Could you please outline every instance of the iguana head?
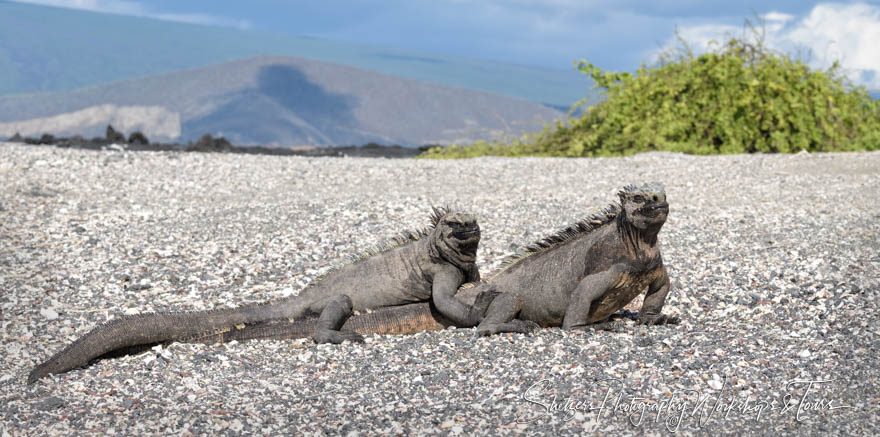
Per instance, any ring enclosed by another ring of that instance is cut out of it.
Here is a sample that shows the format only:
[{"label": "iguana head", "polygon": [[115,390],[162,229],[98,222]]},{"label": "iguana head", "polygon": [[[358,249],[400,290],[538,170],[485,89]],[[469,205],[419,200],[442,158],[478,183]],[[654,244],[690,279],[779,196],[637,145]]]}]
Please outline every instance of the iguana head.
[{"label": "iguana head", "polygon": [[438,216],[435,222],[433,234],[434,242],[441,255],[446,259],[460,265],[463,264],[474,263],[476,259],[476,254],[480,239],[480,229],[475,217],[471,214],[451,211],[445,212],[434,209]]},{"label": "iguana head", "polygon": [[659,183],[647,183],[639,186],[633,185],[626,185],[618,194],[620,198],[623,215],[630,225],[640,230],[658,230],[664,224],[668,214],[668,205],[663,185]]}]

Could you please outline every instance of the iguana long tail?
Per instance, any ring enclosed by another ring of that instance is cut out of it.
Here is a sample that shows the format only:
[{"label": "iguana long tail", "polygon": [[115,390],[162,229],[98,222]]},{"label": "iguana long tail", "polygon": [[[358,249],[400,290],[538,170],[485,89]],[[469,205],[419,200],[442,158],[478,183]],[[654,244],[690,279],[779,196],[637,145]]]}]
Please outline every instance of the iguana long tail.
[{"label": "iguana long tail", "polygon": [[[29,384],[47,375],[61,373],[85,365],[92,360],[122,350],[138,349],[139,345],[152,345],[172,341],[195,343],[211,343],[260,339],[289,339],[310,337],[314,330],[317,319],[307,319],[291,322],[279,316],[277,305],[256,305],[247,307],[205,311],[169,313],[152,313],[123,316],[98,326],[32,370],[28,378]],[[445,318],[429,303],[416,303],[400,306],[379,308],[366,313],[352,316],[346,322],[341,330],[363,334],[410,334],[421,331],[439,330],[454,324]],[[494,297],[493,293],[483,293],[478,296],[476,289],[465,286],[458,296],[463,301],[484,311]]]},{"label": "iguana long tail", "polygon": [[203,311],[184,312],[152,313],[122,316],[98,326],[66,347],[38,366],[29,374],[28,384],[49,374],[61,373],[86,364],[91,360],[121,349],[173,341],[223,329],[232,326],[268,320],[278,317],[275,312],[278,308],[266,305],[255,305],[238,308]]},{"label": "iguana long tail", "polygon": [[[397,335],[413,334],[418,332],[440,330],[453,325],[428,303],[417,303],[399,306],[381,308],[350,317],[340,330],[365,335],[374,334]],[[196,336],[180,341],[190,343],[202,343],[206,344],[263,339],[294,339],[312,337],[318,318],[311,318],[293,322],[280,320],[242,326]]]},{"label": "iguana long tail", "polygon": [[[346,322],[340,330],[365,335],[375,334],[384,335],[406,335],[424,331],[442,330],[455,324],[446,318],[430,303],[424,302],[404,305],[380,308],[352,316]],[[180,341],[190,343],[201,343],[206,344],[263,339],[294,339],[310,337],[313,333],[317,322],[316,317],[297,321],[276,320],[263,323],[246,325],[191,337]],[[488,289],[478,289],[474,283],[464,284],[457,295],[457,299],[480,310],[485,313],[489,305],[498,293]]]},{"label": "iguana long tail", "polygon": [[[50,374],[61,373],[85,365],[92,360],[120,350],[137,350],[139,345],[151,345],[172,341],[195,343],[212,343],[258,339],[290,339],[311,337],[318,318],[311,318],[293,322],[279,319],[249,324],[242,312],[238,308],[197,312],[163,313],[152,313],[123,316],[98,326],[32,370],[28,378],[28,384]],[[416,332],[442,329],[453,324],[441,315],[427,302],[393,307],[388,307],[353,316],[347,320],[342,330],[362,334],[411,334]]]}]

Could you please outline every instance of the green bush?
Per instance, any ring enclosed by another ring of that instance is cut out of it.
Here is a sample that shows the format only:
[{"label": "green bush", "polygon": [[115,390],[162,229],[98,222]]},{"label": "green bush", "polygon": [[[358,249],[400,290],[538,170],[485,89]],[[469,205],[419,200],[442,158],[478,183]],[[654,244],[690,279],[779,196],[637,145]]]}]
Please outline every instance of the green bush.
[{"label": "green bush", "polygon": [[727,43],[713,51],[695,57],[687,46],[670,53],[653,67],[641,66],[635,74],[607,72],[586,61],[581,61],[577,68],[593,79],[605,98],[585,111],[582,116],[545,128],[543,132],[526,136],[509,144],[480,142],[465,146],[430,149],[421,156],[432,158],[460,158],[490,155],[511,156],[616,156],[656,150],[701,154],[772,152],[880,150],[880,103],[869,96],[864,87],[854,87],[843,76],[837,63],[826,71],[812,70],[803,62],[767,49],[758,37],[754,43],[732,37]]}]

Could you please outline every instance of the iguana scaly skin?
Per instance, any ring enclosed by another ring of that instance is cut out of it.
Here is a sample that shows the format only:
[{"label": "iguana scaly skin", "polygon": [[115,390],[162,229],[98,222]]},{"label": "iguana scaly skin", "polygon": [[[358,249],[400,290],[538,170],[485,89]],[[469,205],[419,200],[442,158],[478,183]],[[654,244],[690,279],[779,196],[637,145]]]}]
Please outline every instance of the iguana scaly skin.
[{"label": "iguana scaly skin", "polygon": [[62,372],[87,364],[90,360],[120,349],[187,339],[196,336],[222,332],[270,321],[292,321],[305,318],[316,318],[310,335],[317,343],[339,343],[346,340],[363,341],[359,334],[339,330],[354,311],[430,301],[447,323],[471,327],[482,319],[483,311],[464,304],[455,298],[456,291],[465,282],[478,281],[480,277],[475,261],[480,235],[479,227],[473,215],[435,208],[431,217],[432,225],[420,231],[405,233],[384,246],[369,252],[319,278],[297,296],[270,303],[207,311],[150,313],[120,317],[97,327],[34,369],[28,377],[29,384],[49,374]]},{"label": "iguana scaly skin", "polygon": [[[537,326],[561,326],[566,329],[578,329],[603,320],[622,309],[640,293],[648,289],[637,321],[642,324],[678,323],[678,317],[662,315],[661,310],[669,290],[669,280],[660,255],[657,235],[668,214],[668,206],[662,184],[647,184],[640,186],[626,186],[619,192],[620,204],[613,204],[599,212],[531,245],[521,254],[512,257],[487,282],[463,284],[456,296],[460,301],[477,309],[484,309],[491,303],[486,316],[478,328],[477,334],[486,335],[501,332],[529,332]],[[427,304],[415,304],[387,308],[352,317],[342,329],[363,334],[403,334],[442,329],[451,324]],[[308,337],[313,324],[304,321],[250,326],[220,334],[191,339],[197,342],[209,342],[234,340],[299,338]]]},{"label": "iguana scaly skin", "polygon": [[476,288],[500,293],[492,303],[477,330],[477,335],[488,335],[501,332],[528,332],[537,325],[545,327],[560,326],[564,329],[577,329],[605,319],[621,309],[647,288],[647,292],[638,319],[641,324],[677,323],[679,318],[664,316],[661,311],[668,293],[670,282],[661,257],[657,236],[667,217],[668,205],[663,185],[655,184],[629,185],[619,191],[620,203],[611,205],[600,212],[528,247],[524,253],[508,261],[499,272]]}]

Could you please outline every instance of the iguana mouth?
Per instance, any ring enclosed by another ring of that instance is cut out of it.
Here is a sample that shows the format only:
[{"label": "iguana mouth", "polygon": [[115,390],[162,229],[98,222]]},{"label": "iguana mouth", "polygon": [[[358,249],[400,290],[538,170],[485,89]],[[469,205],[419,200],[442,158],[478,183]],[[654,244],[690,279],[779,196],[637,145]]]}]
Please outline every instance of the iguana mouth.
[{"label": "iguana mouth", "polygon": [[478,227],[475,228],[465,229],[455,231],[450,235],[454,238],[460,240],[466,240],[474,237],[478,237],[480,235],[480,231]]},{"label": "iguana mouth", "polygon": [[476,258],[476,254],[479,244],[481,235],[479,225],[473,222],[450,222],[448,225],[450,229],[446,232],[446,239],[456,253],[460,261],[465,262],[474,262]]},{"label": "iguana mouth", "polygon": [[474,228],[474,229],[458,231],[452,234],[452,237],[459,241],[456,244],[460,253],[470,260],[475,259],[480,239],[480,231],[478,227]]},{"label": "iguana mouth", "polygon": [[658,216],[661,212],[665,215],[668,214],[668,204],[657,204],[650,206],[646,206],[641,209],[641,214],[646,217],[653,218]]},{"label": "iguana mouth", "polygon": [[476,258],[476,254],[478,246],[478,243],[474,242],[476,243],[471,243],[464,245],[460,247],[460,253],[465,256],[468,260],[472,260]]}]

